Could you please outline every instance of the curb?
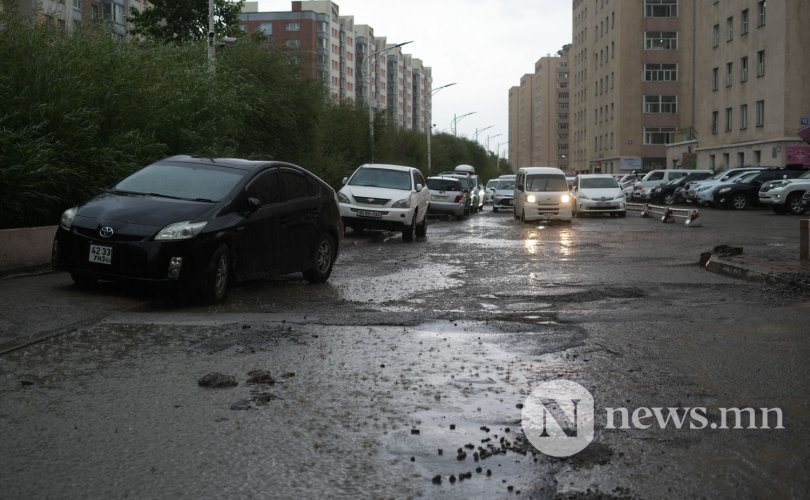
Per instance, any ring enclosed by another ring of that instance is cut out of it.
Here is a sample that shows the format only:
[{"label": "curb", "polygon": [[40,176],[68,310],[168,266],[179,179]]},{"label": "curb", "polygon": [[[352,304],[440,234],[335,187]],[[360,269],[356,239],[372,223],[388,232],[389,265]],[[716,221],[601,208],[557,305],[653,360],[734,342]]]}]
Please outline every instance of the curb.
[{"label": "curb", "polygon": [[706,264],[705,268],[707,271],[733,278],[750,282],[771,284],[786,283],[791,283],[806,287],[810,287],[810,274],[806,273],[802,273],[806,277],[806,281],[800,281],[783,275],[783,272],[777,272],[772,270],[760,269],[755,269],[748,265],[741,263],[723,260],[713,255]]}]

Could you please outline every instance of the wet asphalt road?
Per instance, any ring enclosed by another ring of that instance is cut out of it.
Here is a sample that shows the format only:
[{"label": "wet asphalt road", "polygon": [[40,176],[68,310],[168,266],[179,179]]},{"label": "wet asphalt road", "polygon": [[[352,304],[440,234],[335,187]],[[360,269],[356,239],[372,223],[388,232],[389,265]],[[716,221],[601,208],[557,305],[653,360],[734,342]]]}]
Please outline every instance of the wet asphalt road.
[{"label": "wet asphalt road", "polygon": [[[4,498],[408,498],[540,498],[807,497],[810,486],[810,410],[807,403],[810,301],[788,289],[740,282],[709,273],[694,265],[700,254],[719,244],[740,245],[753,257],[794,258],[799,220],[763,212],[704,212],[702,227],[691,228],[635,217],[578,219],[571,225],[518,224],[507,214],[486,212],[462,221],[432,220],[426,240],[404,245],[398,235],[347,235],[331,281],[324,286],[310,286],[292,277],[235,288],[225,304],[209,308],[180,306],[168,298],[109,284],[91,293],[74,290],[66,273],[0,280],[0,345],[19,345],[27,339],[47,339],[0,356],[0,494]],[[522,435],[520,406],[537,383],[560,378],[577,381],[594,395],[596,411],[596,439],[582,452],[564,460],[534,451]],[[606,407],[707,407],[712,424],[717,421],[716,407],[780,408],[785,415],[784,430],[608,429],[604,417]],[[196,381],[211,371],[235,376],[237,387],[215,389],[200,388]],[[275,383],[247,384],[249,371],[269,370]]]}]

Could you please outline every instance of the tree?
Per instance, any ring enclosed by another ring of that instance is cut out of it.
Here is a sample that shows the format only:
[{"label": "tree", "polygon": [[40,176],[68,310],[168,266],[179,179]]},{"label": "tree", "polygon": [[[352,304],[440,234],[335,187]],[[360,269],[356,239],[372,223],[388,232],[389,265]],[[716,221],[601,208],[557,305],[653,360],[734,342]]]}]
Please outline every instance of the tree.
[{"label": "tree", "polygon": [[[132,8],[130,12],[131,16],[128,20],[133,24],[132,34],[142,36],[148,39],[168,43],[180,43],[188,41],[196,41],[208,39],[208,0],[153,0],[152,7],[142,11]],[[226,0],[214,0],[215,29],[218,34],[226,36],[235,36],[240,34],[239,16],[245,0],[234,2]]]}]

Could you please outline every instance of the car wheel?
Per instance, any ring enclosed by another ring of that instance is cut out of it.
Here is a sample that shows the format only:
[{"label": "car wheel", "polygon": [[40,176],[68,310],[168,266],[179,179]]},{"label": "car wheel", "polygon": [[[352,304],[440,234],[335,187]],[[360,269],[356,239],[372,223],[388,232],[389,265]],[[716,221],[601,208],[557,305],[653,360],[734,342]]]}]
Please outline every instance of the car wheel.
[{"label": "car wheel", "polygon": [[331,274],[334,262],[335,252],[335,246],[333,238],[327,234],[322,234],[319,239],[313,254],[313,267],[303,272],[304,278],[310,283],[321,283],[326,282]]},{"label": "car wheel", "polygon": [[498,212],[498,208],[494,206],[493,207],[493,213],[497,213]]},{"label": "car wheel", "polygon": [[805,210],[802,205],[801,200],[804,192],[797,192],[790,194],[786,201],[786,207],[789,214],[795,215],[799,215],[804,214]]},{"label": "car wheel", "polygon": [[744,194],[740,193],[736,193],[738,194],[733,195],[730,201],[729,206],[736,210],[743,210],[747,207],[748,203],[747,198]]},{"label": "car wheel", "polygon": [[78,272],[72,272],[71,277],[77,287],[87,289],[95,287],[98,281],[96,277],[89,274]]},{"label": "car wheel", "polygon": [[402,229],[402,242],[409,243],[413,241],[415,236],[415,231],[416,225],[415,223],[418,213],[415,213],[413,221],[410,225],[406,226]]},{"label": "car wheel", "polygon": [[417,225],[415,231],[416,236],[419,237],[425,237],[427,233],[428,222],[428,218],[429,217],[425,216],[421,224]]},{"label": "car wheel", "polygon": [[223,244],[218,247],[213,253],[203,274],[200,278],[196,290],[198,301],[208,304],[214,304],[220,302],[224,299],[228,292],[230,285],[231,274],[229,250],[227,246]]},{"label": "car wheel", "polygon": [[620,218],[625,218],[626,216],[626,211],[620,211],[622,212],[618,212],[617,215]]},{"label": "car wheel", "polygon": [[663,199],[663,203],[666,205],[672,205],[676,202],[676,197],[674,193],[668,193],[664,195]]},{"label": "car wheel", "polygon": [[525,224],[526,222],[525,211],[524,209],[521,213],[519,218],[520,222]]}]

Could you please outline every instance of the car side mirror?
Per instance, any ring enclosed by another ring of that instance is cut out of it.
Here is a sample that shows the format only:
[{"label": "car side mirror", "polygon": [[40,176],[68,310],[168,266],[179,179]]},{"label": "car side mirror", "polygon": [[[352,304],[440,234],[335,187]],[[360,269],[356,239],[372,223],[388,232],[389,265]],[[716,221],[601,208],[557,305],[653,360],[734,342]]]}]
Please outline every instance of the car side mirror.
[{"label": "car side mirror", "polygon": [[348,177],[343,177],[342,181],[341,181],[343,185],[346,185],[348,181]]},{"label": "car side mirror", "polygon": [[248,197],[247,202],[247,210],[249,213],[253,213],[257,211],[261,208],[262,204],[260,200],[258,198],[252,197]]},{"label": "car side mirror", "polygon": [[425,187],[421,184],[416,184],[416,190],[417,192],[421,192],[424,188]]}]

